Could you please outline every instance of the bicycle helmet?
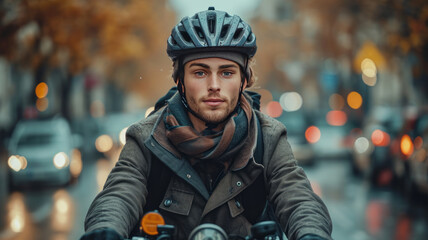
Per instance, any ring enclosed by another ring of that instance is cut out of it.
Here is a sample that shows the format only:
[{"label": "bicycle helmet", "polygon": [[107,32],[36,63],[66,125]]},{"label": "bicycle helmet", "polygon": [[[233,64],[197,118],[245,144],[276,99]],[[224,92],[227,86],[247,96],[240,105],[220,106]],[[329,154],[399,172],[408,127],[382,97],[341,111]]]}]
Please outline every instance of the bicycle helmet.
[{"label": "bicycle helmet", "polygon": [[191,17],[185,17],[173,28],[170,36],[167,41],[167,52],[169,57],[174,61],[181,56],[192,53],[199,52],[228,51],[244,54],[248,59],[255,55],[257,49],[256,38],[249,25],[236,15],[231,16],[227,12],[216,10],[212,6],[208,10],[197,13]]},{"label": "bicycle helmet", "polygon": [[[167,42],[167,52],[169,57],[173,60],[174,64],[173,78],[177,85],[178,92],[181,96],[181,100],[185,108],[196,117],[202,119],[201,116],[189,107],[185,94],[186,89],[183,83],[184,74],[183,67],[186,62],[196,59],[212,57],[218,57],[230,60],[236,62],[240,67],[243,74],[239,93],[239,97],[241,97],[245,80],[251,79],[252,72],[248,65],[248,60],[254,56],[257,50],[256,39],[251,27],[238,16],[234,15],[232,16],[225,12],[216,10],[209,6],[208,10],[197,13],[191,17],[184,17],[172,30]],[[218,124],[207,123],[207,127],[211,129],[216,127]],[[233,115],[238,109],[240,104],[239,98],[235,110],[229,116]]]}]

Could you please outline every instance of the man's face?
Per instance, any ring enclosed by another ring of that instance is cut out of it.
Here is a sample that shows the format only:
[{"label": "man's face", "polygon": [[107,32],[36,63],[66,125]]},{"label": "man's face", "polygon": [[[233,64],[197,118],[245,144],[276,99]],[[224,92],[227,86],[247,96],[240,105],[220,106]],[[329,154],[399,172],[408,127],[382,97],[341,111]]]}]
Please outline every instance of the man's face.
[{"label": "man's face", "polygon": [[205,58],[191,61],[185,64],[184,69],[184,83],[187,101],[190,108],[199,115],[202,120],[207,123],[220,123],[235,109],[239,96],[239,92],[241,85],[241,72],[238,64],[232,61],[220,58]]}]

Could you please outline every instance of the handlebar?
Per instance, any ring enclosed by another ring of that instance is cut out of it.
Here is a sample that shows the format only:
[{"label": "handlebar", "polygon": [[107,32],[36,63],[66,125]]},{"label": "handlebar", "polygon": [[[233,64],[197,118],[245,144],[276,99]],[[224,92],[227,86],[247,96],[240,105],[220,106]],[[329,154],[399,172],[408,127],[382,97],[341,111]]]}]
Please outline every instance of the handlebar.
[{"label": "handlebar", "polygon": [[[219,226],[211,223],[205,223],[200,225],[193,229],[189,236],[188,240],[202,240],[206,239],[221,240],[275,240],[280,238],[277,236],[275,222],[271,221],[264,221],[253,225],[251,229],[252,236],[247,236],[227,235],[225,231]],[[125,240],[174,240],[174,235],[175,227],[171,225],[157,225],[158,233],[156,236],[147,236],[143,237],[139,236],[135,236],[130,239]]]}]

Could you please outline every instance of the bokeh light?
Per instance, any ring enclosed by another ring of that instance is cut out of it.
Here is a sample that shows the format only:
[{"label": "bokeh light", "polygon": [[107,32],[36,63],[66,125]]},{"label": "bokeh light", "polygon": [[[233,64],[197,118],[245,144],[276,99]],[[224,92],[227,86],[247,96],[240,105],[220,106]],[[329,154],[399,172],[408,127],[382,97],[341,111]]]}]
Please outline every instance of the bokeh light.
[{"label": "bokeh light", "polygon": [[347,102],[350,107],[354,109],[359,109],[362,105],[363,100],[361,95],[357,92],[353,91],[349,93],[347,97]]},{"label": "bokeh light", "polygon": [[53,206],[51,220],[51,224],[53,229],[59,232],[68,232],[73,227],[74,215],[75,210],[73,200],[67,191],[63,189],[59,189],[53,196]]},{"label": "bokeh light", "polygon": [[362,79],[365,84],[369,86],[375,86],[377,81],[376,75],[375,77],[367,77],[366,75],[362,75]]},{"label": "bokeh light", "polygon": [[310,143],[314,143],[318,142],[321,136],[321,133],[319,128],[315,126],[311,126],[306,129],[305,134],[306,140]]},{"label": "bokeh light", "polygon": [[273,102],[273,97],[271,92],[269,90],[265,89],[254,89],[254,91],[261,95],[260,104],[260,108],[261,112],[267,114],[267,106],[272,100]]},{"label": "bokeh light", "polygon": [[279,102],[275,101],[272,101],[268,103],[266,108],[267,114],[271,117],[276,118],[282,115],[283,110]]},{"label": "bokeh light", "polygon": [[128,128],[127,126],[126,128],[124,128],[120,131],[119,136],[119,140],[122,146],[125,145],[126,141],[126,132]]},{"label": "bokeh light", "polygon": [[61,169],[69,165],[69,159],[66,153],[62,152],[60,152],[56,154],[53,159],[54,166],[59,169]]},{"label": "bokeh light", "polygon": [[406,135],[403,135],[401,139],[400,146],[401,151],[404,155],[408,157],[413,153],[414,149],[414,147],[411,139],[409,135],[405,134]]},{"label": "bokeh light", "polygon": [[326,118],[327,123],[333,126],[343,126],[347,121],[347,116],[345,112],[338,110],[332,110],[327,113]]},{"label": "bokeh light", "polygon": [[339,94],[335,93],[336,94],[332,94],[329,98],[329,105],[331,109],[336,110],[342,110],[345,104],[344,98]]},{"label": "bokeh light", "polygon": [[361,63],[362,79],[365,84],[369,86],[373,86],[376,84],[377,78],[377,69],[375,64],[374,61],[368,58],[365,58]]},{"label": "bokeh light", "polygon": [[414,145],[415,149],[421,149],[423,145],[423,138],[419,136],[417,136],[414,141]]},{"label": "bokeh light", "polygon": [[368,77],[372,78],[376,76],[377,71],[375,63],[371,59],[367,58],[365,58],[361,63],[361,67],[362,73]]},{"label": "bokeh light", "polygon": [[303,101],[302,97],[299,93],[295,92],[284,92],[280,97],[279,102],[283,110],[290,112],[299,110],[302,106],[303,105]]},{"label": "bokeh light", "polygon": [[38,84],[35,89],[35,93],[38,99],[39,98],[45,98],[47,96],[48,92],[48,85],[44,82],[42,82]]},{"label": "bokeh light", "polygon": [[26,168],[27,166],[27,161],[25,157],[17,155],[13,155],[9,157],[8,162],[8,166],[12,169],[17,172]]},{"label": "bokeh light", "polygon": [[70,172],[72,176],[76,178],[77,177],[79,176],[82,170],[83,166],[82,160],[82,156],[81,152],[77,149],[74,149],[72,153],[72,159],[70,165]]},{"label": "bokeh light", "polygon": [[356,139],[354,143],[354,148],[357,153],[363,154],[368,152],[370,148],[370,143],[368,139],[364,137],[360,137]]},{"label": "bokeh light", "polygon": [[377,129],[372,132],[371,139],[374,145],[377,146],[383,147],[389,145],[390,141],[390,137],[389,134],[379,129]]},{"label": "bokeh light", "polygon": [[23,231],[26,226],[26,210],[23,193],[18,192],[13,192],[10,197],[9,204],[8,202],[9,215],[8,213],[9,226],[10,230],[15,233],[19,233]]},{"label": "bokeh light", "polygon": [[47,107],[48,109],[49,103],[49,102],[47,98],[40,98],[36,100],[36,106],[37,110],[41,112],[46,111]]},{"label": "bokeh light", "polygon": [[385,221],[385,216],[387,216],[387,205],[379,200],[373,200],[368,203],[365,214],[366,214],[366,228],[368,229],[369,233],[373,235],[377,235]]},{"label": "bokeh light", "polygon": [[113,145],[113,141],[111,137],[108,135],[104,134],[104,135],[99,136],[96,140],[95,144],[96,148],[99,152],[107,152],[112,149]]}]

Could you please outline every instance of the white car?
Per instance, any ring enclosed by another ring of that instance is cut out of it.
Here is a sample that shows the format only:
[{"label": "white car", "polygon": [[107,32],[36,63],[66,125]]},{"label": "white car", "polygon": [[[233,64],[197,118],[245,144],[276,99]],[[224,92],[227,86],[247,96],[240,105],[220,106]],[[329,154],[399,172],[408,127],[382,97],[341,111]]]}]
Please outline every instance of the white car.
[{"label": "white car", "polygon": [[8,160],[9,172],[9,179],[11,187],[17,186],[41,184],[48,185],[64,185],[70,182],[73,176],[70,165],[76,166],[75,161],[80,161],[80,171],[81,169],[81,159],[72,158],[75,153],[75,140],[68,123],[64,118],[55,118],[45,120],[27,120],[19,122],[13,132],[9,142],[9,156]]}]

